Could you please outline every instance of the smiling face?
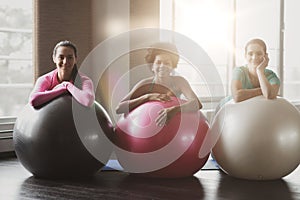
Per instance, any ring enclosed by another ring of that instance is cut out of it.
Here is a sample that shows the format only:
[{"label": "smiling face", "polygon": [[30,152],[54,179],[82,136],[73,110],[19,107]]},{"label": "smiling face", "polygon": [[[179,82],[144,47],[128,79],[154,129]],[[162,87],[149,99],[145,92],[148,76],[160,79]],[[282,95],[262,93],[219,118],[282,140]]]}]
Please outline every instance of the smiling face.
[{"label": "smiling face", "polygon": [[247,62],[249,66],[254,67],[258,66],[263,60],[264,57],[266,53],[264,49],[261,45],[254,43],[250,44],[249,44],[246,49],[245,56]]},{"label": "smiling face", "polygon": [[75,65],[77,61],[76,56],[74,50],[70,47],[61,46],[57,48],[56,51],[55,55],[53,55],[53,62],[55,63],[58,70],[58,75],[59,81],[69,81],[71,78],[72,73],[74,66]]},{"label": "smiling face", "polygon": [[155,56],[154,62],[152,68],[152,70],[156,76],[160,77],[165,77],[170,76],[170,72],[171,73],[173,69],[172,65],[173,66],[171,57],[167,54],[159,54]]}]

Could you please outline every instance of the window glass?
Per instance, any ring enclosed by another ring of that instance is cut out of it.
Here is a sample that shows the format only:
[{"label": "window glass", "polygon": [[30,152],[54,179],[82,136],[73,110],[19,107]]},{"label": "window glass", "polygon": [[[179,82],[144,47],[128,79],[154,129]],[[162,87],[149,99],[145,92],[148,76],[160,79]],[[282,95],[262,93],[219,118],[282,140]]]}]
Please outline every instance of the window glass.
[{"label": "window glass", "polygon": [[292,101],[300,101],[300,83],[299,79],[300,75],[300,64],[299,53],[300,39],[299,34],[300,36],[299,22],[300,12],[299,14],[300,0],[285,0],[285,23],[284,36],[285,34],[284,41],[284,81],[283,83],[284,87],[283,89],[284,97]]},{"label": "window glass", "polygon": [[280,0],[253,0],[249,1],[236,1],[236,65],[240,66],[245,64],[244,51],[245,44],[252,38],[260,38],[264,40],[267,46],[267,50],[270,60],[269,64],[269,68],[278,74],[279,60],[279,39],[280,31],[279,33],[280,17]]},{"label": "window glass", "polygon": [[[182,34],[194,41],[207,52],[208,56],[211,58],[219,72],[223,82],[226,85],[228,81],[226,75],[227,72],[226,67],[228,63],[228,58],[231,42],[233,19],[232,18],[232,7],[231,0],[225,0],[221,1],[213,0],[176,0],[174,4],[175,5],[174,14],[174,31]],[[177,69],[181,72],[181,68],[186,68],[186,63],[182,65]],[[201,81],[201,77],[198,77],[199,84],[205,83]],[[182,69],[182,70],[184,74],[184,69]],[[203,96],[202,92],[201,96]]]},{"label": "window glass", "polygon": [[[232,57],[232,44],[233,39],[232,34],[234,22],[233,7],[233,0],[177,0],[166,3],[168,1],[161,1],[161,27],[163,28],[170,29],[187,37],[199,45],[208,55],[213,62],[219,75],[220,80],[208,83],[203,76],[201,77],[189,63],[183,59],[181,59],[176,70],[177,73],[183,76],[188,80],[196,94],[202,99],[209,101],[213,98],[218,101],[226,95],[228,94],[228,77],[231,55]],[[204,108],[208,108],[205,104]]]},{"label": "window glass", "polygon": [[0,3],[0,73],[2,77],[0,80],[0,117],[16,116],[22,107],[27,103],[29,94],[32,88],[33,82],[32,52],[32,35],[33,23],[32,0],[1,0]]},{"label": "window glass", "polygon": [[[261,38],[266,42],[270,59],[269,68],[279,75],[280,37],[280,0],[267,0],[263,1],[259,0],[246,1],[228,0],[221,1],[213,0],[173,0],[173,16],[170,12],[170,4],[161,4],[161,21],[162,28],[170,29],[183,34],[196,42],[205,50],[213,61],[222,79],[226,95],[230,95],[230,87],[232,68],[238,66],[245,65],[244,50],[245,45],[251,38]],[[198,76],[198,81],[193,77],[194,73],[186,69],[186,64],[183,60],[182,63],[178,68],[178,72],[186,76],[188,80],[191,79],[192,86],[199,96],[208,95],[200,85],[206,84]],[[291,34],[297,35],[297,21],[297,9],[300,3],[296,0],[286,0],[294,3],[294,5],[286,6],[293,8],[292,12],[286,11],[293,20],[293,24],[288,24],[289,28],[294,30]],[[291,80],[294,87],[298,84],[296,81],[295,71],[300,74],[300,70],[296,69],[296,61],[288,71],[290,77],[294,74],[294,78],[287,78],[284,80]],[[295,41],[289,36],[289,51],[298,52],[290,47]],[[289,89],[285,88],[285,95],[292,96],[293,89]],[[296,59],[290,56],[286,63]],[[174,24],[168,25],[170,21]],[[300,38],[298,42],[300,45]],[[299,94],[293,94],[294,96]]]}]

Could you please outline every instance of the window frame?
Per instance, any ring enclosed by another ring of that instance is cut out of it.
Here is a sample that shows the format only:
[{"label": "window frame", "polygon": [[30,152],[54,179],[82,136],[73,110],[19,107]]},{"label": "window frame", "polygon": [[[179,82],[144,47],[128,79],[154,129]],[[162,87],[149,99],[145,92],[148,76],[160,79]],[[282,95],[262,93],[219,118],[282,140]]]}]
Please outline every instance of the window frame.
[{"label": "window frame", "polygon": [[[4,115],[0,117],[0,153],[3,154],[14,151],[13,138],[13,133],[14,127],[17,117],[18,116]],[[22,88],[31,89],[33,88],[34,72],[32,75],[32,83],[2,83],[0,84],[0,88]],[[33,26],[31,29],[17,28],[8,28],[0,27],[0,33],[21,33],[31,34],[31,35],[33,39]],[[0,55],[0,60],[9,61],[7,62],[14,61],[31,61],[33,64],[33,59],[31,55],[31,57],[13,56]],[[32,11],[33,13],[33,8]]]},{"label": "window frame", "polygon": [[[284,85],[283,87],[284,81],[284,24],[285,16],[284,18],[285,12],[284,14],[285,8],[285,0],[279,0],[279,18],[277,19],[279,23],[279,29],[276,31],[279,36],[279,54],[277,58],[278,64],[277,68],[278,74],[279,80],[280,78],[282,84],[280,85],[279,96],[284,96]],[[175,31],[175,15],[176,17],[175,8],[175,4],[176,0],[161,0],[160,11],[161,18],[160,19],[160,28]],[[228,55],[227,68],[227,72],[225,80],[229,81],[225,85],[225,95],[228,95],[230,92],[230,78],[232,70],[236,65],[236,52],[232,50],[232,53]],[[232,40],[233,44],[232,45],[233,49],[236,49],[236,18],[234,18],[233,25],[232,36]],[[232,12],[235,17],[237,12],[236,7],[237,0],[232,0]],[[203,98],[205,104],[212,99],[208,98]],[[299,105],[300,99],[291,103]],[[211,98],[215,101],[219,101],[221,97],[219,98]],[[193,84],[195,83],[190,83]]]}]

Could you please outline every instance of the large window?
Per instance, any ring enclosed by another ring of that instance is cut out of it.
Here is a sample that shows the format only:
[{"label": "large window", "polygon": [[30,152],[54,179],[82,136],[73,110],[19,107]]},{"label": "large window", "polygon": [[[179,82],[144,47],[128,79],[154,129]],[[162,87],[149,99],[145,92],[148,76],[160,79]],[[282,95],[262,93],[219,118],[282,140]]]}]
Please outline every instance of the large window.
[{"label": "large window", "polygon": [[299,20],[300,14],[299,10],[300,6],[300,0],[285,0],[285,16],[284,39],[284,77],[283,86],[284,96],[290,100],[299,102],[300,100],[300,60],[299,56],[300,36]]},{"label": "large window", "polygon": [[32,0],[1,0],[0,3],[0,73],[2,78],[0,80],[0,118],[6,118],[9,116],[16,116],[28,101],[28,95],[32,89],[33,83],[32,51],[32,31],[33,27],[32,4]]},{"label": "large window", "polygon": [[[281,79],[281,86],[280,95],[293,102],[300,100],[300,81],[298,80],[300,76],[300,60],[298,54],[298,48],[300,44],[298,23],[300,2],[297,0],[253,0],[249,1],[229,0],[165,0],[161,2],[161,28],[168,29],[181,33],[195,41],[199,45],[203,47],[213,61],[222,79],[225,93],[225,95],[230,95],[230,84],[232,68],[238,66],[245,64],[244,53],[244,47],[247,41],[253,38],[262,38],[267,44],[270,59],[269,68],[276,72]],[[183,73],[193,86],[194,90],[198,92],[200,98],[208,94],[203,93],[201,85],[205,84],[201,78],[195,79],[193,73],[185,72],[184,68],[179,66],[178,73]]]},{"label": "large window", "polygon": [[280,0],[253,0],[249,1],[236,1],[236,19],[235,17],[236,25],[236,35],[235,39],[236,43],[236,65],[239,66],[245,64],[244,53],[245,53],[244,48],[245,45],[248,40],[254,38],[261,38],[266,42],[267,46],[267,50],[270,60],[269,64],[269,68],[271,69],[279,75],[280,71]]},{"label": "large window", "polygon": [[[204,77],[196,76],[196,72],[190,71],[189,63],[187,63],[182,59],[181,59],[177,68],[177,72],[186,78],[190,83],[194,91],[200,98],[202,102],[209,102],[212,100],[217,102],[226,95],[228,94],[228,75],[232,66],[231,59],[233,46],[232,48],[233,39],[232,34],[234,22],[233,17],[233,5],[232,0],[224,0],[220,1],[214,0],[169,0],[165,1],[161,1],[161,28],[170,29],[187,37],[205,50],[208,55],[213,62],[219,74],[220,80],[213,82],[207,82]],[[204,104],[204,108],[209,109],[215,107],[211,104]],[[209,89],[207,86],[209,83]]]}]

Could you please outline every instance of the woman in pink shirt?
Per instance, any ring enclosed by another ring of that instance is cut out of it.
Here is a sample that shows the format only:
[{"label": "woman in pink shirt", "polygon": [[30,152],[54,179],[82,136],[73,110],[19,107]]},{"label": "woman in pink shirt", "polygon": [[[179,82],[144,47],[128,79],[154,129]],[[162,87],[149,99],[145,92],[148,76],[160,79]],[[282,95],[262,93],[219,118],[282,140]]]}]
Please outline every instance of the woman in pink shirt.
[{"label": "woman in pink shirt", "polygon": [[56,65],[56,69],[48,73],[43,75],[37,79],[35,86],[33,90],[30,95],[29,100],[30,104],[35,107],[40,106],[61,95],[70,93],[80,104],[89,107],[94,103],[95,97],[93,83],[91,79],[85,75],[79,72],[76,64],[77,62],[77,50],[75,45],[69,41],[62,41],[55,45],[53,52],[53,61]]}]

